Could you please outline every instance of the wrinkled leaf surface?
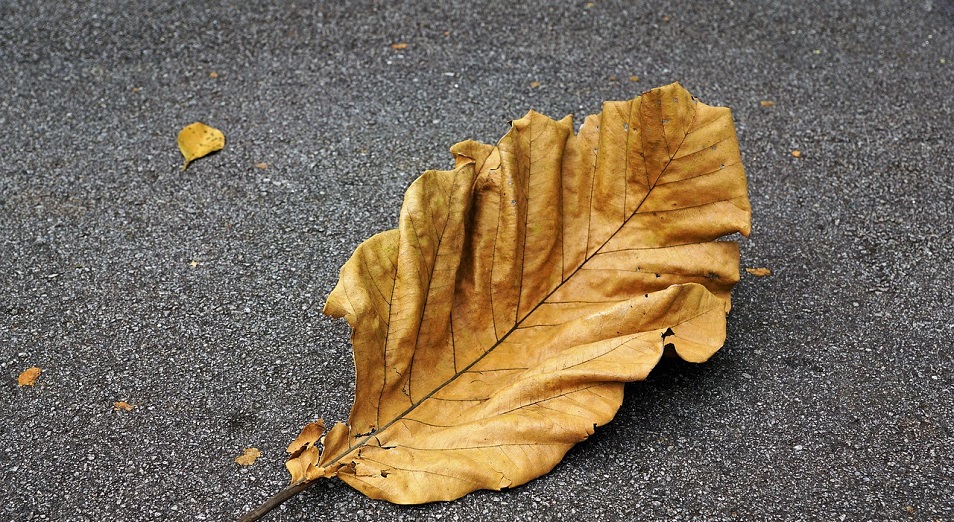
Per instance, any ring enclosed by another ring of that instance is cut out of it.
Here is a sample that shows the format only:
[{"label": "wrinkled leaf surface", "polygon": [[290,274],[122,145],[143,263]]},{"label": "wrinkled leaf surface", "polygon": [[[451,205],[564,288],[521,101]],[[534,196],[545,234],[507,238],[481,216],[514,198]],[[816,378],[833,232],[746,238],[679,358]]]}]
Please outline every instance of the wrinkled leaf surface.
[{"label": "wrinkled leaf surface", "polygon": [[517,121],[496,146],[467,141],[454,145],[455,170],[425,172],[406,192],[398,229],[382,232],[361,244],[341,271],[340,280],[326,302],[325,313],[346,319],[352,328],[357,383],[349,424],[336,424],[324,437],[320,456],[317,445],[324,429],[314,428],[291,446],[294,482],[336,476],[367,495],[402,504],[454,499],[477,489],[499,489],[519,485],[550,471],[570,448],[613,418],[622,401],[624,383],[645,378],[667,348],[688,361],[703,362],[723,345],[731,287],[739,280],[738,244],[715,239],[737,232],[748,235],[750,216],[745,177],[729,110],[704,105],[675,83],[624,102],[608,102],[574,134],[570,116],[557,122],[533,111]]}]

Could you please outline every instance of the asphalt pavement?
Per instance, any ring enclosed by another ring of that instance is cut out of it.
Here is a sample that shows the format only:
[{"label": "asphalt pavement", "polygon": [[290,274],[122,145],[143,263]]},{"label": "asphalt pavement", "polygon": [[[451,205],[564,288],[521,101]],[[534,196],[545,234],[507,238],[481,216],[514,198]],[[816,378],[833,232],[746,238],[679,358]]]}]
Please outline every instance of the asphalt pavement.
[{"label": "asphalt pavement", "polygon": [[[846,2],[644,1],[504,2],[159,2],[2,0],[0,12],[0,520],[232,520],[287,484],[283,449],[312,419],[346,420],[354,384],[347,326],[320,313],[340,267],[361,240],[395,225],[404,190],[423,170],[453,166],[448,147],[467,138],[493,143],[529,108],[556,117],[597,113],[603,100],[625,99],[676,80],[707,104],[732,107],[749,183],[754,233],[741,242],[743,267],[770,267],[771,277],[744,276],[735,291],[727,344],[703,366],[666,361],[644,382],[630,384],[617,418],[575,449],[548,475],[509,491],[476,493],[453,502],[405,508],[365,498],[339,481],[326,481],[282,505],[269,520],[850,520],[954,520],[954,72],[954,4],[949,0]],[[196,120],[223,130],[227,147],[182,169],[175,134]],[[35,386],[19,387],[16,376],[31,365],[44,369]],[[263,454],[251,467],[233,462],[249,446]]]}]

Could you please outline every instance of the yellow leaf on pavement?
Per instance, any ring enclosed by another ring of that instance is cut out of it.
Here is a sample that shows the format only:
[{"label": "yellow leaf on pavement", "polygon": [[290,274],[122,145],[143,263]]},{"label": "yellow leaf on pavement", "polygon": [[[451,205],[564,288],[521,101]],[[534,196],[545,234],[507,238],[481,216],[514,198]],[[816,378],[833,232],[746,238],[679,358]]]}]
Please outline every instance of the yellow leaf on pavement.
[{"label": "yellow leaf on pavement", "polygon": [[205,156],[213,152],[223,149],[225,144],[225,138],[223,133],[219,130],[199,122],[187,126],[180,131],[178,137],[178,145],[181,152],[185,159],[183,170],[194,160]]},{"label": "yellow leaf on pavement", "polygon": [[18,386],[33,386],[39,377],[43,369],[36,367],[30,367],[24,371],[19,375],[17,380]]},{"label": "yellow leaf on pavement", "polygon": [[254,447],[252,448],[246,448],[242,454],[234,459],[236,463],[242,466],[249,466],[253,464],[261,455],[261,451]]},{"label": "yellow leaf on pavement", "polygon": [[731,233],[749,234],[750,212],[744,171],[729,109],[704,105],[675,83],[627,101],[604,103],[602,113],[587,117],[577,134],[570,116],[556,121],[531,110],[495,146],[467,140],[452,147],[455,170],[426,172],[407,189],[397,229],[382,232],[363,242],[343,268],[323,311],[350,323],[356,368],[355,400],[348,424],[338,423],[321,439],[318,427],[307,427],[289,449],[293,454],[288,466],[297,489],[319,478],[335,476],[369,496],[403,504],[451,500],[475,490],[512,488],[550,471],[571,447],[611,420],[622,403],[625,383],[644,379],[667,350],[693,363],[708,360],[724,343],[731,288],[739,281],[739,250],[736,242],[716,240]]}]

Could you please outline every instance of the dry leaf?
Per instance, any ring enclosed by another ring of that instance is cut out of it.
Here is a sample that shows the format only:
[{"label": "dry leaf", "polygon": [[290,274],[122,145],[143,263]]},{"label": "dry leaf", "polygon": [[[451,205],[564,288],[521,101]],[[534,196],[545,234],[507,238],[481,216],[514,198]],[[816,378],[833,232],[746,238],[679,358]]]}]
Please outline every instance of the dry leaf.
[{"label": "dry leaf", "polygon": [[255,164],[255,167],[261,169],[267,169],[268,166],[267,163],[261,162]]},{"label": "dry leaf", "polygon": [[771,107],[775,105],[775,102],[770,100],[761,100],[760,102],[760,106],[765,107]]},{"label": "dry leaf", "polygon": [[209,77],[213,79],[215,79],[219,76],[217,72],[213,71],[209,73]]},{"label": "dry leaf", "polygon": [[124,410],[125,411],[132,411],[135,407],[135,405],[130,404],[124,401],[117,401],[113,403],[114,407],[114,411]]},{"label": "dry leaf", "polygon": [[792,150],[791,155],[796,158],[800,158],[802,155],[801,151],[796,149],[797,150]]},{"label": "dry leaf", "polygon": [[296,484],[305,480],[308,470],[316,464],[319,456],[318,444],[325,430],[324,421],[320,419],[317,421],[306,425],[297,438],[288,446],[287,451],[290,455],[285,465],[291,476],[291,483]]},{"label": "dry leaf", "polygon": [[235,458],[234,461],[238,464],[242,466],[249,466],[253,464],[261,455],[261,451],[254,447],[252,448],[246,448],[243,453],[243,454]]},{"label": "dry leaf", "polygon": [[407,49],[409,44],[404,42],[398,42],[400,43],[395,43],[391,44],[391,48],[397,50],[402,50]]},{"label": "dry leaf", "polygon": [[638,76],[633,75],[629,77],[629,80],[634,83],[637,83],[641,81],[640,77]]},{"label": "dry leaf", "polygon": [[528,85],[532,88],[537,88],[541,86],[541,83],[538,81],[531,81]]},{"label": "dry leaf", "polygon": [[768,276],[772,274],[772,271],[768,268],[761,267],[757,268],[745,268],[746,272],[750,274],[755,276],[760,277]]},{"label": "dry leaf", "polygon": [[645,378],[668,346],[689,362],[705,361],[723,345],[730,290],[739,278],[737,243],[713,241],[726,234],[749,231],[750,213],[744,174],[729,109],[704,106],[676,83],[647,93],[631,101],[606,103],[601,115],[588,117],[577,136],[569,117],[556,121],[531,111],[495,146],[466,141],[453,147],[456,170],[427,172],[407,191],[398,229],[382,233],[361,244],[343,269],[324,311],[347,319],[352,328],[358,382],[349,425],[337,424],[326,436],[319,462],[305,472],[308,480],[333,474],[369,496],[403,504],[453,499],[476,489],[499,489],[522,484],[549,471],[572,446],[612,419],[621,402],[624,383]]},{"label": "dry leaf", "polygon": [[17,379],[18,386],[22,387],[25,386],[33,386],[36,382],[42,372],[42,369],[37,367],[30,367],[22,372]]},{"label": "dry leaf", "polygon": [[214,152],[222,149],[225,144],[225,138],[222,132],[219,130],[199,122],[187,126],[181,130],[178,136],[178,146],[185,159],[183,170],[185,170],[190,162]]},{"label": "dry leaf", "polygon": [[575,135],[571,117],[556,121],[532,111],[517,121],[496,146],[467,140],[452,147],[455,170],[425,172],[406,192],[398,229],[377,234],[357,247],[327,301],[325,312],[351,324],[356,370],[355,399],[348,424],[337,423],[325,436],[318,456],[314,430],[292,445],[298,482],[336,476],[370,497],[408,504],[454,499],[474,490],[514,487],[550,471],[572,446],[612,419],[621,404],[625,382],[644,379],[667,349],[692,362],[707,361],[724,343],[731,287],[739,280],[738,244],[715,239],[734,232],[750,233],[750,215],[745,176],[729,109],[705,106],[676,83],[627,101],[605,103],[601,114],[589,117]]}]

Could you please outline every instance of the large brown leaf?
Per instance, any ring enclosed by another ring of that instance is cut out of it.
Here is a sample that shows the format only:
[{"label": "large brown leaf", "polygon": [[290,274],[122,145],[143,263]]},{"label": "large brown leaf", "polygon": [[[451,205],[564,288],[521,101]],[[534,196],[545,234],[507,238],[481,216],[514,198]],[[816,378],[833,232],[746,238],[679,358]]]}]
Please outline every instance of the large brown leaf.
[{"label": "large brown leaf", "polygon": [[557,122],[533,111],[518,121],[496,146],[469,141],[454,145],[455,170],[425,172],[406,192],[398,229],[378,234],[361,244],[344,267],[324,311],[351,324],[357,383],[349,424],[338,424],[325,436],[320,457],[317,446],[321,430],[311,425],[293,445],[289,466],[298,482],[336,476],[367,495],[405,504],[454,499],[477,489],[499,489],[519,485],[550,471],[572,446],[612,419],[621,403],[624,383],[645,378],[667,347],[688,361],[703,362],[723,345],[730,290],[739,278],[737,243],[714,240],[732,232],[749,232],[750,213],[745,178],[729,109],[705,106],[676,84],[649,91],[631,101],[606,103],[601,114],[588,117],[576,136],[569,116]]}]

